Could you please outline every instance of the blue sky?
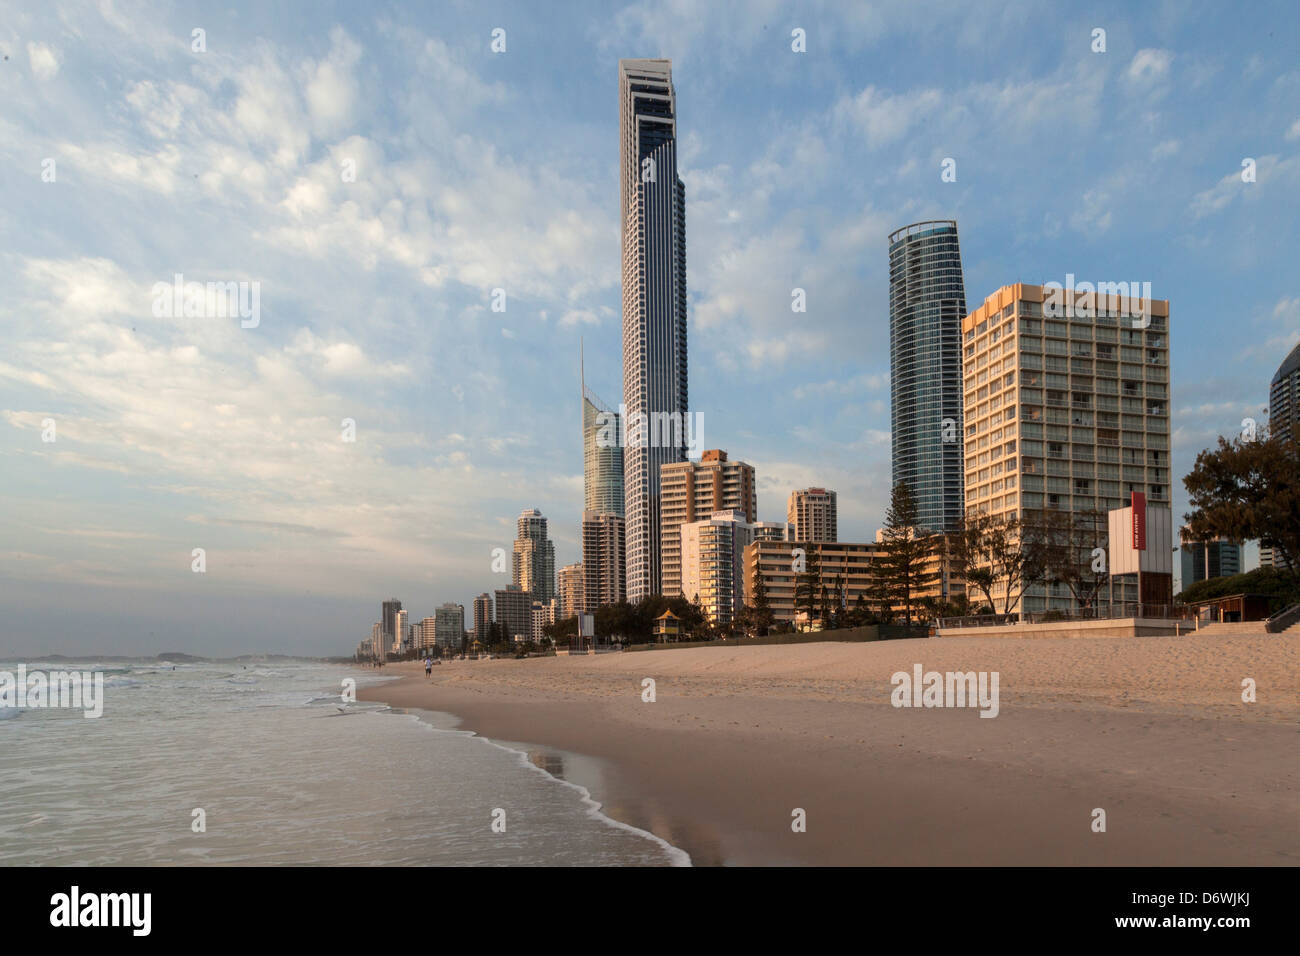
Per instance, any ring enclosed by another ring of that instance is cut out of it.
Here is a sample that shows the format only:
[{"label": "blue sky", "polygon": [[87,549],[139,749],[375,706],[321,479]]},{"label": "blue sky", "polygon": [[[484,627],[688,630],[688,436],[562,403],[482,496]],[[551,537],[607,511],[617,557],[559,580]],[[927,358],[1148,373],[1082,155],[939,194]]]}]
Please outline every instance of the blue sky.
[{"label": "blue sky", "polygon": [[[1300,335],[1300,287],[1295,266],[1300,213],[1300,19],[1293,5],[991,3],[867,5],[833,3],[435,4],[194,5],[50,2],[13,6],[0,36],[0,503],[0,653],[350,652],[392,594],[418,617],[506,582],[491,571],[492,548],[509,548],[519,510],[537,506],[550,518],[559,564],[576,561],[582,492],[577,353],[584,338],[589,386],[615,404],[621,394],[616,65],[620,56],[673,59],[686,190],[692,410],[704,413],[704,443],[756,465],[761,520],[781,519],[789,490],[816,483],[839,490],[841,539],[870,540],[881,521],[889,486],[887,233],[921,218],[958,219],[970,307],[1007,282],[1140,280],[1171,302],[1174,476],[1185,475],[1197,451],[1263,409],[1272,372]],[[229,318],[155,318],[151,289],[179,272],[189,281],[259,282],[261,313],[256,329]],[[807,290],[807,314],[790,312],[791,288]],[[194,547],[206,549],[207,573],[190,572]],[[492,289],[506,289],[506,312],[490,311]],[[791,51],[793,29],[806,30],[807,53]],[[941,182],[941,162],[956,160],[957,182]],[[356,442],[341,441],[342,419],[356,420]],[[493,29],[505,29],[506,52],[490,50]],[[1092,52],[1094,28],[1106,30],[1106,52]],[[1256,160],[1256,182],[1240,178],[1246,157]],[[57,441],[41,441],[44,420],[55,419]],[[205,30],[206,52],[192,50],[193,29]]]}]

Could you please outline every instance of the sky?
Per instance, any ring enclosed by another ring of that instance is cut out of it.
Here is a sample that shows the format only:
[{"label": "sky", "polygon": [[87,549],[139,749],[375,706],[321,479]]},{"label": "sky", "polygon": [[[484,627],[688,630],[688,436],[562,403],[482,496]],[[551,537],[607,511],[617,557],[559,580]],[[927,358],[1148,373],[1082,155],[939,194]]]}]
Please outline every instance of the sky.
[{"label": "sky", "polygon": [[[841,540],[873,540],[890,487],[887,234],[909,222],[958,220],[969,308],[1012,281],[1146,281],[1171,304],[1173,466],[1180,479],[1201,449],[1263,415],[1271,374],[1300,336],[1300,9],[1293,4],[1131,3],[694,3],[182,4],[46,0],[8,5],[0,40],[0,654],[350,654],[393,595],[418,619],[509,582],[491,569],[493,548],[510,550],[519,511],[536,507],[549,517],[558,566],[579,560],[582,480],[578,355],[583,342],[588,386],[614,405],[621,395],[617,60],[623,57],[670,57],[677,91],[680,172],[686,187],[690,403],[704,417],[703,443],[756,466],[760,520],[782,520],[789,491],[814,484],[838,490]],[[257,320],[160,307],[156,284],[183,281],[257,284]],[[792,289],[805,289],[807,312],[791,312]],[[1176,480],[1175,517],[1188,509]]]}]

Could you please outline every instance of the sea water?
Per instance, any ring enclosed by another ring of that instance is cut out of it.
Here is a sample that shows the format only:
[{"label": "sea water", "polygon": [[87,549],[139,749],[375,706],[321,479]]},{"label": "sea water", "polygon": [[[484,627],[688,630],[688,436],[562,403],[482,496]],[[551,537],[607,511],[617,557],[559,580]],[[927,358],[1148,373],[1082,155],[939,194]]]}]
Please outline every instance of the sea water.
[{"label": "sea water", "polygon": [[[358,668],[277,658],[266,662],[169,663],[163,662],[25,661],[28,670],[96,670],[104,673],[104,715],[86,720],[80,710],[0,708],[0,865],[682,865],[687,855],[656,837],[607,818],[583,788],[550,775],[521,751],[457,730],[447,715],[396,711],[382,704],[344,702],[341,693],[346,677],[364,686],[387,678]],[[0,670],[15,671],[18,662],[0,663]]]}]

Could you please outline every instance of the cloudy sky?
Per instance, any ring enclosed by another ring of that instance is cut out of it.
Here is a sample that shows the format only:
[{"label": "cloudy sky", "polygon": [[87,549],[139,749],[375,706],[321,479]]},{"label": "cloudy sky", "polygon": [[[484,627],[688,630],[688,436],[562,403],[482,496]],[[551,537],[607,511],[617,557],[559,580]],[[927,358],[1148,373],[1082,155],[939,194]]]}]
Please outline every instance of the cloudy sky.
[{"label": "cloudy sky", "polygon": [[[40,1],[9,4],[0,40],[0,653],[350,653],[392,594],[418,617],[505,583],[491,568],[492,548],[509,548],[519,510],[537,506],[550,518],[559,564],[577,560],[582,477],[576,357],[585,340],[588,385],[615,404],[621,391],[616,68],[620,56],[673,59],[687,207],[692,408],[704,414],[704,443],[757,466],[760,519],[780,520],[790,489],[816,483],[839,490],[842,539],[869,539],[880,524],[889,484],[887,233],[921,218],[958,219],[970,306],[1006,282],[1141,280],[1172,303],[1174,474],[1184,475],[1198,450],[1262,410],[1273,370],[1300,335],[1300,56],[1294,5],[1077,4],[1066,14],[1037,3],[774,3],[494,4],[222,4]],[[185,280],[259,283],[260,320],[155,314],[154,283]],[[793,287],[807,290],[807,314],[790,312]],[[955,159],[957,182],[941,181],[943,159]],[[207,573],[192,573],[192,549],[202,547]],[[505,289],[506,311],[492,312],[492,289]],[[806,53],[791,51],[794,29],[806,31]],[[342,420],[356,421],[355,442],[343,441]]]}]

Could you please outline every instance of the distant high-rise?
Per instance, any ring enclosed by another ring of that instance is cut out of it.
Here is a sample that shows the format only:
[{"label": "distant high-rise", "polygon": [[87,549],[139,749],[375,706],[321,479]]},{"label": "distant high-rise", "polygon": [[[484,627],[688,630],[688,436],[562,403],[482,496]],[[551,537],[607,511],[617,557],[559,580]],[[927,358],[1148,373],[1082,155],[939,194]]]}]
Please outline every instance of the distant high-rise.
[{"label": "distant high-rise", "polygon": [[755,522],[757,509],[754,467],[746,462],[729,460],[725,451],[718,449],[705,450],[699,462],[684,461],[666,465],[661,469],[660,520],[661,593],[670,597],[682,594],[681,526],[722,511],[740,511],[747,522]]},{"label": "distant high-rise", "polygon": [[967,313],[956,221],[926,221],[906,226],[889,235],[892,483],[906,482],[918,504],[920,526],[936,531],[950,531],[959,523],[963,510],[962,379],[961,324]]},{"label": "distant high-rise", "polygon": [[505,588],[495,590],[496,623],[502,627],[506,640],[527,640],[532,632],[532,610],[533,598],[529,593],[514,585],[510,585]]},{"label": "distant high-rise", "polygon": [[1269,413],[1270,430],[1273,435],[1286,437],[1295,434],[1300,434],[1300,344],[1297,344],[1278,368],[1270,384]]},{"label": "distant high-rise", "polygon": [[399,609],[395,612],[394,623],[394,632],[391,636],[391,648],[393,653],[400,654],[406,651],[409,633],[408,628],[408,611]]},{"label": "distant high-rise", "polygon": [[438,649],[457,653],[460,649],[464,633],[464,605],[452,603],[445,603],[435,610],[435,638]]},{"label": "distant high-rise", "polygon": [[792,540],[803,542],[834,542],[838,540],[837,509],[837,495],[835,491],[822,488],[809,488],[793,491],[788,498],[787,519],[791,529]]},{"label": "distant high-rise", "polygon": [[609,513],[598,514],[590,511],[584,513],[582,526],[583,554],[582,568],[583,572],[582,605],[585,612],[592,613],[600,606],[616,604],[627,600],[626,578],[625,522],[622,516]]},{"label": "distant high-rise", "polygon": [[482,593],[473,600],[473,626],[476,638],[481,641],[486,638],[488,631],[488,626],[493,620],[493,608],[492,597],[487,593]]},{"label": "distant high-rise", "polygon": [[417,643],[420,650],[425,651],[434,649],[437,645],[436,639],[437,631],[437,617],[426,617],[417,624],[419,638]]},{"label": "distant high-rise", "polygon": [[623,59],[619,66],[621,227],[622,231],[623,391],[626,420],[624,467],[628,600],[635,602],[660,590],[660,539],[659,486],[661,466],[686,459],[687,440],[683,430],[666,437],[653,426],[666,415],[688,416],[686,254],[684,185],[677,173],[676,103],[669,59]]},{"label": "distant high-rise", "polygon": [[1241,545],[1219,538],[1203,541],[1196,541],[1189,536],[1189,530],[1184,526],[1180,538],[1181,586],[1183,590],[1200,581],[1214,578],[1234,576],[1241,573]]},{"label": "distant high-rise", "polygon": [[381,636],[384,640],[386,649],[396,633],[396,613],[402,609],[402,602],[394,597],[382,602],[381,623]]},{"label": "distant high-rise", "polygon": [[596,396],[585,384],[585,374],[582,370],[580,360],[580,381],[582,392],[583,451],[584,463],[584,509],[601,513],[606,512],[623,515],[625,506],[624,493],[624,454],[621,442],[621,427],[620,416]]},{"label": "distant high-rise", "polygon": [[548,538],[548,521],[537,509],[528,509],[521,513],[517,523],[517,537],[514,543],[513,560],[513,583],[535,599],[546,602],[555,596],[555,567],[554,544]]}]

